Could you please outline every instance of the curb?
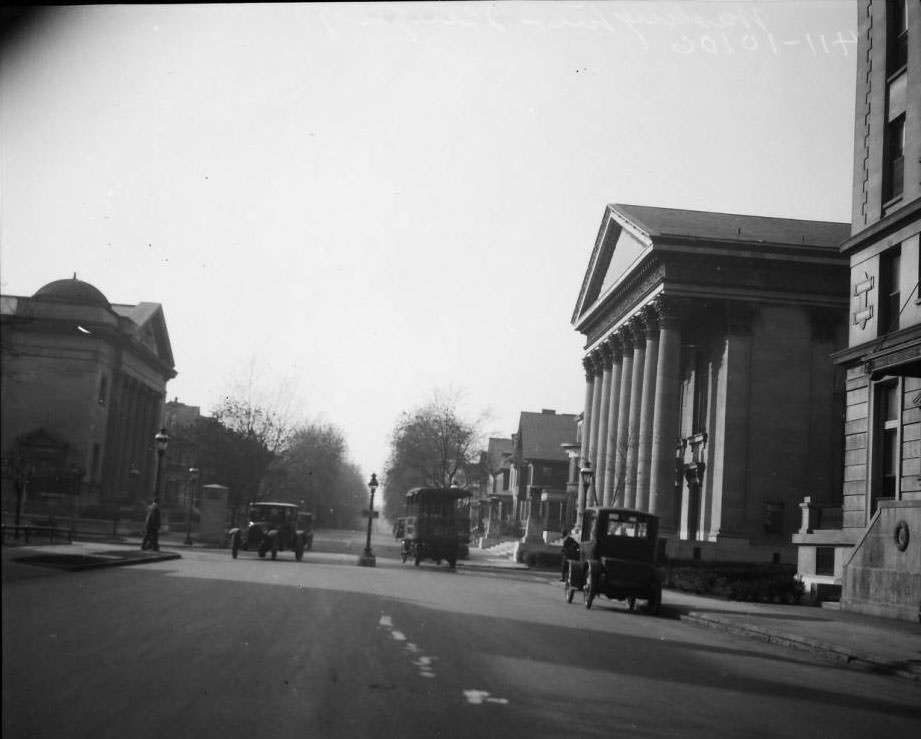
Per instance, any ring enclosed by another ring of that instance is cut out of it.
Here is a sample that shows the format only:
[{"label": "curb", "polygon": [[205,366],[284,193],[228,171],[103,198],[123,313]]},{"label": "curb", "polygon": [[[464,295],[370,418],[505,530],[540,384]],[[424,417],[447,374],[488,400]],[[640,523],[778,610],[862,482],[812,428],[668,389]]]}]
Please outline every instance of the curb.
[{"label": "curb", "polygon": [[10,561],[19,564],[56,569],[73,572],[114,567],[146,564],[181,559],[181,554],[174,552],[164,551],[154,555],[136,553],[132,550],[127,550],[124,556],[111,556],[101,553],[92,553],[85,555],[76,555],[83,558],[83,561],[67,560],[68,555],[29,555],[18,557],[12,557]]},{"label": "curb", "polygon": [[807,638],[789,635],[755,626],[744,625],[692,611],[688,613],[678,613],[679,620],[686,621],[714,629],[724,631],[769,643],[812,653],[839,664],[859,670],[921,682],[921,667],[915,668],[884,662],[876,658],[855,653],[850,650],[830,644]]}]

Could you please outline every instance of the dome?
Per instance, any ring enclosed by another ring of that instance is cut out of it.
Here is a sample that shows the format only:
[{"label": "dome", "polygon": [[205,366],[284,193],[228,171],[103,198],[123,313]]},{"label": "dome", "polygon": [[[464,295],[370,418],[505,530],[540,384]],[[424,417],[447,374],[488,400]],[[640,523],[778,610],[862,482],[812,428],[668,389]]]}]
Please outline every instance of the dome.
[{"label": "dome", "polygon": [[37,300],[81,304],[106,308],[110,308],[110,303],[101,291],[88,283],[75,278],[57,280],[43,286],[33,295],[33,299]]}]

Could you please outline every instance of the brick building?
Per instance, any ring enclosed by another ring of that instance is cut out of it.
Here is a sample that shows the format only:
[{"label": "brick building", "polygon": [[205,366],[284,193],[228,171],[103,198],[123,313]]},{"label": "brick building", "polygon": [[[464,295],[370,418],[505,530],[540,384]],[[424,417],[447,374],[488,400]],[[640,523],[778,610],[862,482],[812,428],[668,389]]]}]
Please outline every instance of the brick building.
[{"label": "brick building", "polygon": [[843,479],[841,502],[831,507],[813,499],[804,501],[801,530],[794,538],[799,547],[799,573],[817,593],[840,591],[843,608],[913,620],[921,614],[921,313],[919,241],[921,221],[921,4],[904,0],[863,0],[858,7],[858,45],[852,232],[839,249],[850,265],[847,348],[833,356],[846,377]]}]

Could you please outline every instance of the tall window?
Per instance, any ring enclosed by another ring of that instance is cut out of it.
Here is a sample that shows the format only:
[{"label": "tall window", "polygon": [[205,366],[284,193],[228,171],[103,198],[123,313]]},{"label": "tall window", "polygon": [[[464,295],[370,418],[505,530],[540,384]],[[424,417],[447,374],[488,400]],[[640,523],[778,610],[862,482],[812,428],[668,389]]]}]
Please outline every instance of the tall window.
[{"label": "tall window", "polygon": [[108,378],[106,374],[102,374],[100,378],[98,397],[98,403],[101,405],[105,405],[107,401],[108,383]]},{"label": "tall window", "polygon": [[898,498],[900,466],[900,434],[901,386],[899,380],[890,380],[876,385],[875,392],[875,441],[874,470],[871,488],[871,502],[870,515],[875,513],[879,500]]},{"label": "tall window", "polygon": [[902,196],[904,183],[905,117],[903,113],[888,122],[886,128],[884,146],[884,166],[883,201],[886,202]]},{"label": "tall window", "polygon": [[879,314],[878,335],[882,335],[898,329],[901,297],[900,292],[900,274],[901,252],[900,247],[894,247],[880,254],[879,299]]},{"label": "tall window", "polygon": [[908,0],[887,0],[886,8],[887,22],[887,75],[890,76],[902,70],[907,65],[908,36],[907,13],[907,6]]},{"label": "tall window", "polygon": [[693,404],[692,433],[704,433],[707,429],[708,393],[709,370],[707,356],[698,348],[695,353],[693,369],[694,373],[693,378],[694,387],[693,392]]}]

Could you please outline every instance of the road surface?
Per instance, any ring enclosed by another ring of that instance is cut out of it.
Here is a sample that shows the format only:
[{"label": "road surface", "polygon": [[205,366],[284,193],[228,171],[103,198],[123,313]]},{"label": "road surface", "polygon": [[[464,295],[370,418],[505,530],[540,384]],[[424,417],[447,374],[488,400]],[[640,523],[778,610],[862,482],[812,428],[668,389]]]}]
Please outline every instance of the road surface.
[{"label": "road surface", "polygon": [[3,585],[3,738],[21,738],[308,737],[816,737],[914,736],[921,727],[921,692],[917,684],[826,664],[804,654],[625,608],[620,602],[601,600],[589,612],[577,601],[567,606],[553,573],[516,572],[400,563],[391,550],[378,550],[377,568],[357,567],[355,554],[317,550],[298,563],[290,552],[273,561],[243,552],[237,561],[221,550],[184,551],[182,560],[82,572],[49,571]]}]

